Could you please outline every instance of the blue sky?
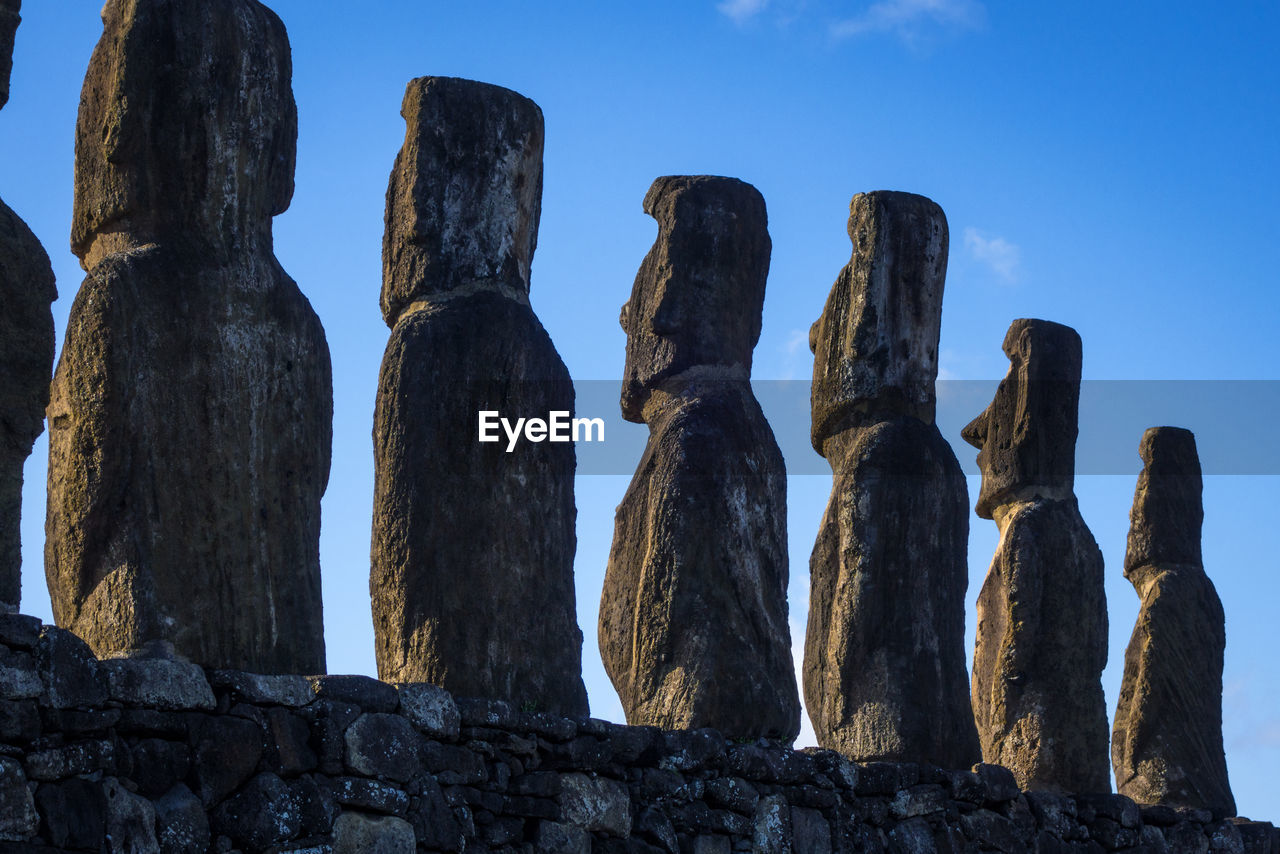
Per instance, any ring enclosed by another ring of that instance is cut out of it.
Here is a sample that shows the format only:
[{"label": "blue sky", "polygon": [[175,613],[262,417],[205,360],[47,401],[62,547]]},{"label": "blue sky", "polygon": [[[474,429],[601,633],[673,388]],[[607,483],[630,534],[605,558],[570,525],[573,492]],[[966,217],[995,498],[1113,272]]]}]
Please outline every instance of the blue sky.
[{"label": "blue sky", "polygon": [[[994,380],[1007,369],[999,344],[1011,319],[1031,315],[1070,324],[1083,335],[1087,380],[1279,380],[1277,224],[1280,65],[1273,57],[1280,7],[1264,2],[1015,4],[964,0],[688,0],[639,4],[370,0],[358,7],[329,0],[274,0],[292,38],[300,126],[297,189],[291,209],[276,220],[277,254],[324,321],[335,366],[335,454],[321,537],[330,670],[374,672],[367,583],[372,484],[371,423],[377,371],[387,333],[377,310],[384,191],[404,129],[398,111],[406,81],[427,74],[469,77],[513,88],[540,103],[546,119],[545,194],[531,300],[577,380],[617,381],[625,342],[616,315],[657,229],[639,206],[652,179],[667,173],[711,173],[737,176],[761,189],[769,208],[773,255],[755,374],[760,379],[807,379],[812,365],[804,338],[850,248],[844,229],[850,195],[875,188],[928,194],[946,210],[951,228],[951,259],[942,330],[942,375],[949,380]],[[1271,473],[1206,478],[1205,558],[1229,617],[1224,707],[1228,762],[1241,813],[1273,819],[1280,748],[1280,666],[1274,654],[1274,609],[1280,601],[1280,478]],[[100,28],[98,0],[28,1],[18,36],[10,104],[0,114],[0,193],[42,239],[53,260],[62,296],[54,309],[60,335],[82,273],[67,249],[72,195],[73,133],[80,83]],[[1112,637],[1105,689],[1112,704],[1138,599],[1120,574],[1141,427],[1171,420],[1198,431],[1205,458],[1241,441],[1268,444],[1279,408],[1271,403],[1189,412],[1167,394],[1127,438],[1130,464],[1077,479],[1082,511],[1106,555]],[[580,476],[577,581],[586,677],[594,714],[619,720],[621,712],[595,651],[595,612],[617,504],[629,476]],[[811,473],[790,478],[791,606],[797,638],[804,629],[808,555],[831,481]],[[41,439],[28,465],[24,525],[24,610],[50,619],[41,562],[46,444]],[[995,547],[995,525],[972,518],[970,607]],[[819,471],[802,448],[787,454],[791,471]],[[1081,445],[1105,432],[1093,417],[1081,424]],[[951,429],[946,435],[966,464],[973,453]]]}]

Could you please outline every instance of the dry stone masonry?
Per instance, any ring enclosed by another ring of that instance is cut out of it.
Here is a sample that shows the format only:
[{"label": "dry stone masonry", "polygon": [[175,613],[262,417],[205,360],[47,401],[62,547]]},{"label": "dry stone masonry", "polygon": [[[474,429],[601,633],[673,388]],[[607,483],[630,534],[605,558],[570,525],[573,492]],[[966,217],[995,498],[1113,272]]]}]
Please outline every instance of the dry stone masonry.
[{"label": "dry stone masonry", "polygon": [[[51,304],[56,298],[55,280],[47,253],[24,221],[0,200],[0,393],[0,610],[16,610],[20,604],[21,570],[20,528],[23,466],[44,426],[44,411],[49,399],[49,381],[53,365],[55,340]],[[0,109],[8,102],[14,36],[19,23],[20,0],[0,0]]]},{"label": "dry stone masonry", "polygon": [[576,623],[573,560],[576,552],[573,443],[523,442],[508,451],[505,443],[478,443],[477,413],[490,410],[520,418],[574,411],[574,390],[566,368],[529,304],[530,268],[537,239],[542,187],[543,118],[537,104],[507,89],[460,79],[425,77],[409,82],[402,106],[407,131],[387,191],[382,311],[391,332],[379,378],[374,430],[376,478],[370,580],[379,675],[390,681],[429,681],[461,694],[507,700],[518,707],[585,716],[588,704],[581,676],[581,633]]},{"label": "dry stone masonry", "polygon": [[644,210],[658,221],[659,235],[642,264],[620,318],[628,343],[621,402],[624,418],[649,425],[649,439],[635,475],[619,507],[601,602],[598,635],[603,662],[620,696],[629,723],[676,729],[715,727],[729,736],[793,740],[799,729],[799,702],[791,656],[787,612],[786,488],[784,460],[749,383],[752,352],[758,339],[771,248],[764,200],[754,187],[734,179],[709,176],[670,176],[656,179],[644,199]]},{"label": "dry stone masonry", "polygon": [[1001,539],[977,601],[977,635],[972,676],[972,703],[985,761],[1009,768],[1023,788],[1062,792],[1110,792],[1107,716],[1100,676],[1107,657],[1107,624],[1102,555],[1081,516],[1073,490],[1082,351],[1079,335],[1067,326],[1041,320],[1018,319],[1009,328],[1002,348],[1012,363],[989,408],[964,429],[963,438],[981,450],[976,459],[983,476],[976,514],[996,521]]},{"label": "dry stone masonry", "polygon": [[87,274],[73,306],[50,401],[50,463],[45,563],[55,618],[104,656],[169,643],[179,655],[205,665],[282,673],[324,672],[319,555],[320,504],[330,467],[332,401],[330,360],[323,330],[312,307],[272,254],[271,217],[286,210],[292,195],[296,131],[289,43],[281,20],[255,0],[108,0],[103,10],[104,29],[85,79],[77,128],[72,246]]},{"label": "dry stone masonry", "polygon": [[1148,429],[1141,440],[1140,455],[1145,464],[1135,491],[1124,571],[1140,597],[1141,607],[1124,659],[1124,674],[1112,736],[1112,756],[1119,792],[1143,803],[1206,809],[1221,817],[1236,814],[1228,778],[1222,739],[1222,677],[1225,642],[1225,619],[1219,596],[1204,570],[1201,553],[1202,477],[1193,433],[1173,426]]},{"label": "dry stone masonry", "polygon": [[960,465],[934,422],[938,345],[948,246],[947,224],[941,208],[924,197],[904,193],[876,192],[853,196],[848,224],[854,254],[837,279],[810,337],[815,356],[812,393],[813,445],[831,464],[835,481],[810,562],[811,592],[804,665],[805,703],[820,743],[853,759],[928,762],[952,768],[968,767],[981,759],[964,660],[964,601],[967,584],[968,493]]},{"label": "dry stone masonry", "polygon": [[265,676],[144,658],[97,660],[74,635],[20,615],[0,616],[0,854],[262,852],[537,854],[853,854],[863,852],[1083,852],[1144,851],[1165,854],[1275,854],[1280,836],[1272,825],[1242,819],[1216,820],[1208,810],[1138,805],[1124,796],[1020,792],[1008,770],[987,764],[954,771],[916,763],[855,763],[833,751],[731,741],[709,729],[672,732],[518,710],[508,703],[460,699],[428,684],[389,685],[361,676]]}]

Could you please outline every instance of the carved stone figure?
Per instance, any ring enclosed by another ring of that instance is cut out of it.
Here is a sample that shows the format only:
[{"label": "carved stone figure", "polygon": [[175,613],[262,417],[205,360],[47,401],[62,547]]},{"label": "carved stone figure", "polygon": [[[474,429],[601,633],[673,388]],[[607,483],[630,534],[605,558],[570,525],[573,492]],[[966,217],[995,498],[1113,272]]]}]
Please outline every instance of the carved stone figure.
[{"label": "carved stone figure", "polygon": [[542,188],[543,118],[537,104],[507,89],[466,80],[426,76],[409,82],[401,110],[408,127],[387,191],[382,311],[391,332],[380,374],[374,429],[376,473],[371,583],[379,676],[386,681],[432,681],[459,695],[506,699],[521,707],[584,716],[589,708],[581,675],[581,633],[576,622],[573,560],[576,552],[573,443],[520,441],[508,452],[508,441],[480,442],[479,413],[492,412],[512,421],[574,411],[574,390],[567,370],[529,303],[530,269],[537,238]]},{"label": "carved stone figure", "polygon": [[1012,364],[988,409],[963,430],[964,439],[980,449],[977,459],[983,477],[976,512],[996,522],[1002,536],[977,602],[978,627],[972,677],[972,702],[985,762],[1009,767],[1022,788],[1088,793],[1109,791],[1107,718],[1100,675],[1107,659],[1107,624],[1102,555],[1081,516],[1073,490],[1082,342],[1075,330],[1046,320],[1015,319],[1002,345]]},{"label": "carved stone figure", "polygon": [[[50,305],[57,297],[54,277],[47,253],[25,223],[0,199],[0,399],[0,610],[17,610],[20,603],[21,578],[20,519],[24,464],[44,426],[44,411],[48,401],[55,346],[54,328]],[[20,0],[0,0],[0,109],[7,103],[15,32],[19,22]]]},{"label": "carved stone figure", "polygon": [[656,179],[644,199],[644,210],[658,221],[659,235],[642,264],[620,318],[628,337],[621,405],[625,419],[649,425],[647,447],[617,513],[599,615],[599,642],[604,664],[620,696],[629,723],[676,729],[714,727],[731,736],[793,740],[799,729],[799,706],[788,633],[785,474],[784,461],[749,383],[752,352],[758,339],[771,248],[764,200],[753,187],[735,179],[707,176],[673,176]]},{"label": "carved stone figure", "polygon": [[967,584],[968,495],[961,467],[934,422],[938,346],[949,234],[943,210],[925,197],[895,191],[854,195],[847,224],[854,254],[833,285],[823,313],[810,332],[815,358],[812,398],[813,445],[831,464],[835,482],[810,561],[811,591],[804,664],[805,702],[820,744],[860,761],[913,761],[953,768],[969,767],[980,759],[964,660],[964,601]]},{"label": "carved stone figure", "polygon": [[1228,778],[1222,739],[1222,678],[1226,623],[1220,599],[1204,570],[1201,553],[1202,481],[1194,434],[1174,426],[1147,429],[1141,441],[1140,455],[1145,464],[1135,490],[1124,572],[1141,599],[1141,608],[1126,652],[1123,680],[1112,735],[1112,758],[1119,792],[1139,803],[1212,810],[1220,816],[1235,816],[1235,805]]},{"label": "carved stone figure", "polygon": [[257,0],[108,0],[103,9],[104,33],[94,51],[83,87],[77,130],[72,246],[87,274],[72,309],[49,405],[50,449],[46,569],[55,617],[104,656],[162,642],[201,665],[263,672],[323,672],[325,666],[319,560],[320,503],[330,468],[332,397],[330,360],[321,321],[272,253],[272,217],[286,210],[292,196],[296,130],[289,44],[283,23]]}]

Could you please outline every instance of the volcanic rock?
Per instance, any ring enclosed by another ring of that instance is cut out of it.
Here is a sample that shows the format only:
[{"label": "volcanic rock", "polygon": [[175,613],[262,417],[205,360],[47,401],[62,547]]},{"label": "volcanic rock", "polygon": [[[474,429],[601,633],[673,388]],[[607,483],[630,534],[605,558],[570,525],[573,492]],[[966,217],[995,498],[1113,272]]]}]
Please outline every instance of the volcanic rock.
[{"label": "volcanic rock", "polygon": [[642,264],[620,319],[629,339],[620,408],[628,420],[647,423],[650,433],[645,452],[618,510],[599,614],[599,650],[631,724],[677,729],[713,727],[731,737],[795,738],[799,724],[799,703],[793,672],[787,616],[786,486],[784,461],[749,383],[752,351],[758,338],[771,247],[764,200],[752,186],[733,179],[708,176],[672,176],[657,179],[644,199],[644,210],[658,221],[659,236]]},{"label": "volcanic rock", "polygon": [[104,33],[94,52],[83,88],[78,124],[72,247],[88,273],[74,304],[52,391],[46,569],[56,622],[84,638],[99,656],[130,652],[156,641],[171,642],[176,653],[204,666],[268,673],[324,672],[319,555],[320,504],[330,466],[332,399],[330,362],[323,329],[309,303],[272,254],[271,218],[287,209],[292,194],[296,127],[288,39],[280,19],[255,0],[109,0],[103,9]]},{"label": "volcanic rock", "polygon": [[1203,519],[1201,471],[1193,433],[1176,427],[1155,427],[1144,432],[1139,453],[1145,464],[1135,491],[1124,571],[1140,597],[1141,607],[1126,653],[1123,679],[1112,735],[1112,759],[1119,792],[1139,803],[1210,810],[1227,817],[1235,814],[1222,741],[1222,677],[1226,624],[1221,602],[1203,567],[1200,538]]},{"label": "volcanic rock", "polygon": [[528,302],[530,266],[536,243],[542,184],[543,117],[535,102],[500,87],[460,79],[427,77],[409,82],[401,110],[408,127],[387,191],[382,310],[391,332],[380,374],[374,427],[375,481],[371,587],[379,677],[389,682],[432,682],[459,696],[508,700],[519,707],[571,715],[587,714],[572,568],[575,549],[574,448],[572,442],[518,442],[512,450],[500,429],[498,442],[478,442],[479,412],[491,411],[511,420],[573,414],[575,393],[567,370]]},{"label": "volcanic rock", "polygon": [[1014,320],[1002,347],[1012,363],[989,408],[963,430],[964,439],[980,449],[977,460],[983,476],[976,513],[997,523],[1002,537],[977,602],[978,623],[972,680],[972,702],[985,762],[1010,768],[1022,789],[1093,793],[1109,792],[1107,716],[1100,678],[1107,656],[1107,624],[1102,555],[1081,516],[1073,490],[1081,357],[1081,341],[1075,330],[1046,320]]},{"label": "volcanic rock", "polygon": [[949,768],[969,767],[981,758],[969,700],[963,646],[967,578],[968,494],[962,470],[934,422],[938,344],[949,235],[943,210],[925,197],[893,192],[858,193],[851,202],[848,229],[854,248],[810,334],[815,361],[812,397],[813,445],[833,466],[833,489],[810,561],[810,607],[804,663],[805,702],[820,744],[858,761],[925,762]]}]

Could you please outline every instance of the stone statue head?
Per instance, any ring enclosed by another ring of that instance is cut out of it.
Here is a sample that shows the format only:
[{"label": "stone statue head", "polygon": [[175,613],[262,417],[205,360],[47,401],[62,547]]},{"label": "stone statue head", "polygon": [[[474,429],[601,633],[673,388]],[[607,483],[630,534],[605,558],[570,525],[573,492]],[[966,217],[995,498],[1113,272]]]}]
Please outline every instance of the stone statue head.
[{"label": "stone statue head", "polygon": [[621,402],[624,418],[639,423],[648,395],[665,381],[694,367],[730,368],[741,378],[749,377],[753,349],[760,335],[762,310],[771,249],[764,198],[754,187],[737,179],[713,176],[668,176],[657,179],[646,194],[642,208],[658,222],[658,236],[636,275],[630,298],[622,307],[619,321],[628,338]]},{"label": "stone statue head", "polygon": [[851,260],[841,271],[829,295],[823,313],[810,329],[810,347],[815,357],[811,397],[812,443],[821,454],[824,440],[868,416],[905,414],[933,424],[942,302],[948,257],[948,226],[942,209],[926,197],[902,192],[878,191],[853,196],[847,228],[853,247]]},{"label": "stone statue head", "polygon": [[1166,426],[1147,429],[1141,439],[1139,454],[1144,463],[1136,487],[1124,565],[1126,577],[1140,566],[1159,565],[1202,566],[1201,533],[1203,520],[1202,475],[1194,434],[1190,430]]},{"label": "stone statue head", "polygon": [[401,110],[407,124],[405,142],[398,155],[387,193],[383,255],[384,282],[380,305],[389,326],[412,301],[480,283],[501,285],[526,295],[530,287],[530,269],[537,242],[542,188],[544,125],[541,110],[533,101],[503,87],[457,78],[423,77],[408,83]]},{"label": "stone statue head", "polygon": [[191,240],[212,251],[228,251],[270,240],[271,218],[287,209],[293,193],[297,119],[291,87],[291,56],[286,30],[277,16],[256,0],[108,0],[102,10],[104,32],[93,53],[83,87],[76,133],[75,198],[71,246],[87,269],[112,250],[169,239]]},{"label": "stone statue head", "polygon": [[961,431],[964,439],[981,450],[976,458],[982,474],[982,486],[975,510],[979,516],[990,519],[1001,505],[1034,497],[1067,498],[1073,495],[1075,446],[1078,432],[1078,407],[1082,360],[1081,337],[1072,328],[1045,320],[1018,319],[1011,324],[1002,346],[1011,363],[989,407]]},{"label": "stone statue head", "polygon": [[7,103],[9,96],[13,54],[16,30],[20,22],[20,13],[21,0],[0,0],[0,109]]}]

